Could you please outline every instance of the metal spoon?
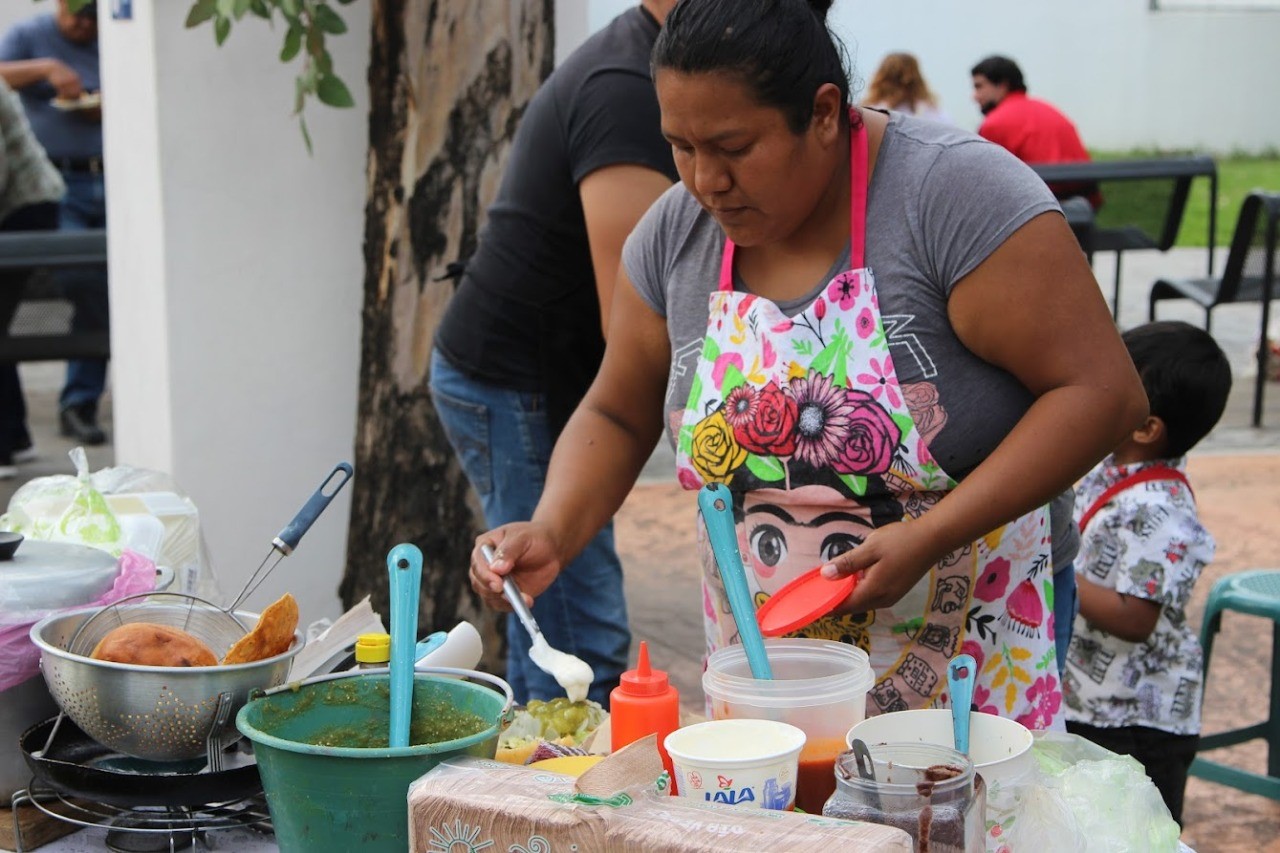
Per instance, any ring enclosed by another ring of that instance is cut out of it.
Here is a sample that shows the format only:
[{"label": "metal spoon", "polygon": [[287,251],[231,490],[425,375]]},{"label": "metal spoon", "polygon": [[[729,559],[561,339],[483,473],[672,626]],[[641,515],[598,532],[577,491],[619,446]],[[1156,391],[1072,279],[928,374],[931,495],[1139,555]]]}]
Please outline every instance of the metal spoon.
[{"label": "metal spoon", "polygon": [[[504,596],[511,605],[518,619],[530,635],[532,642],[529,654],[534,664],[552,676],[565,691],[570,701],[575,702],[585,699],[589,688],[594,678],[594,674],[590,666],[579,658],[551,647],[543,635],[533,615],[525,603],[523,596],[511,575],[506,575],[503,581]],[[490,563],[497,557],[491,545],[481,545],[482,556]]]}]

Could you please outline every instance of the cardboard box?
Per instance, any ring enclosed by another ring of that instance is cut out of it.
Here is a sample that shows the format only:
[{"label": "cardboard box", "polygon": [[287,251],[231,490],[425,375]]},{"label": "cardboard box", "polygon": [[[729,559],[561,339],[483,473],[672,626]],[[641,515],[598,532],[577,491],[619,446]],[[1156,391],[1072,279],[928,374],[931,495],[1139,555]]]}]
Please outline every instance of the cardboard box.
[{"label": "cardboard box", "polygon": [[786,812],[703,803],[658,792],[653,784],[635,784],[607,796],[582,790],[602,785],[611,788],[631,774],[618,761],[627,749],[593,767],[580,779],[533,768],[471,758],[447,759],[409,787],[410,853],[433,853],[462,849],[479,849],[550,853],[554,851],[641,851],[659,853],[794,851],[857,850],[872,853],[911,853],[911,838],[900,829]]}]

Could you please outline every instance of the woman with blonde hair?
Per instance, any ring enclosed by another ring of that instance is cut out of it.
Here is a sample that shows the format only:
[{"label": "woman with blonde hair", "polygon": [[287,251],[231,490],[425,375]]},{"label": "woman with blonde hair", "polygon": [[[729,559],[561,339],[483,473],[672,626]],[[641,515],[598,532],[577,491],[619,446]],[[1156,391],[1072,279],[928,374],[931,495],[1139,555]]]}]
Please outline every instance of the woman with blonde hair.
[{"label": "woman with blonde hair", "polygon": [[903,52],[887,54],[873,76],[864,101],[865,106],[896,111],[935,121],[950,122],[949,117],[938,108],[936,96],[931,92],[914,55]]}]

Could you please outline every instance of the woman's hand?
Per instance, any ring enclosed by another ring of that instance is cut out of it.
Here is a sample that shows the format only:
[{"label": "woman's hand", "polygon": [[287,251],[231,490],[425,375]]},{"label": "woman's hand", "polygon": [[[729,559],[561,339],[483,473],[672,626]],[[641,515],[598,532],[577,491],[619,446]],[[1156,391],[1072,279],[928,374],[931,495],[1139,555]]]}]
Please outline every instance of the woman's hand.
[{"label": "woman's hand", "polygon": [[[512,608],[503,595],[503,581],[506,576],[511,575],[522,592],[527,605],[532,606],[533,600],[550,586],[564,566],[559,545],[546,526],[533,522],[519,522],[502,526],[477,537],[471,557],[470,578],[473,590],[494,610],[510,612]],[[494,548],[495,558],[492,564],[486,560],[481,549],[485,544]]]},{"label": "woman's hand", "polygon": [[896,604],[924,577],[933,565],[945,556],[945,548],[940,551],[921,519],[890,524],[873,530],[860,545],[838,556],[822,567],[822,576],[833,579],[851,574],[859,575],[857,584],[847,601],[838,608],[839,613],[861,613]]}]

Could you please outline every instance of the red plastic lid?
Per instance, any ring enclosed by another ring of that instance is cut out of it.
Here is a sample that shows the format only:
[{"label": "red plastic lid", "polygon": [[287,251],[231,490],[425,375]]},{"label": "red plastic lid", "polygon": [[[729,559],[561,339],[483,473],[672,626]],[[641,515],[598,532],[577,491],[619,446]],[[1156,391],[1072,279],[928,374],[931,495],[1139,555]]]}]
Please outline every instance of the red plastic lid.
[{"label": "red plastic lid", "polygon": [[757,621],[763,635],[769,637],[775,637],[803,628],[830,612],[850,595],[857,583],[855,575],[847,575],[835,580],[830,580],[822,576],[820,566],[798,577],[781,588],[757,610]]}]

